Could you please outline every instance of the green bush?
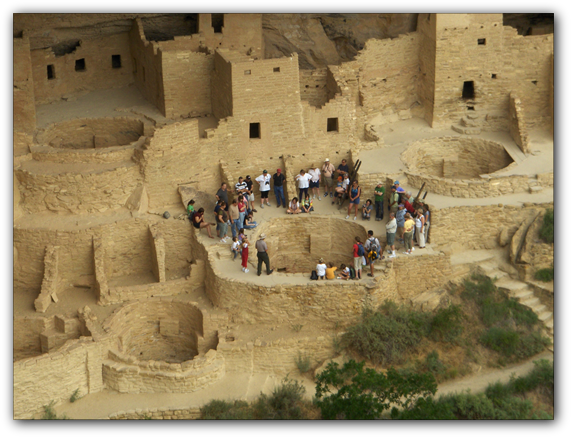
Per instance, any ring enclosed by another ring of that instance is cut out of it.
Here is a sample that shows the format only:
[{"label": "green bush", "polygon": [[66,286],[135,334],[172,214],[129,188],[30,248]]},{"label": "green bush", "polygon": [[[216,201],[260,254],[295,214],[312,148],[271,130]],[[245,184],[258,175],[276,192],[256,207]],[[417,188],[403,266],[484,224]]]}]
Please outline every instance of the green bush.
[{"label": "green bush", "polygon": [[465,279],[463,285],[464,285],[464,289],[461,294],[464,299],[472,300],[479,304],[483,301],[482,300],[494,294],[497,290],[493,280],[483,275],[475,274],[469,279]]},{"label": "green bush", "polygon": [[542,335],[538,332],[532,332],[528,334],[520,334],[514,330],[495,327],[492,327],[482,335],[481,342],[487,347],[495,351],[500,352],[503,356],[508,357],[527,358],[536,354],[542,351],[544,347],[550,344],[550,340]]},{"label": "green bush", "polygon": [[304,400],[305,387],[297,381],[285,378],[279,386],[274,389],[271,395],[261,394],[256,401],[251,404],[240,400],[231,402],[220,400],[214,400],[205,405],[200,410],[202,420],[247,420],[258,419],[262,420],[277,419],[283,419],[287,420],[298,419],[306,419],[305,411],[308,409],[309,402]]},{"label": "green bush", "polygon": [[422,338],[428,334],[431,315],[418,312],[399,306],[389,301],[383,305],[378,313],[366,308],[363,312],[361,322],[347,330],[343,337],[343,343],[354,349],[360,354],[376,363],[387,364],[396,364],[402,362],[408,352],[415,351]]},{"label": "green bush", "polygon": [[442,308],[437,311],[430,324],[430,333],[433,338],[440,341],[445,341],[452,342],[462,333],[463,329],[462,325],[463,315],[459,305],[451,305],[447,308]]},{"label": "green bush", "polygon": [[325,370],[316,377],[316,399],[315,403],[321,410],[322,419],[342,419],[357,420],[378,419],[382,413],[392,407],[397,406],[407,409],[419,399],[432,395],[436,392],[437,386],[433,375],[429,373],[404,375],[391,367],[386,373],[379,373],[370,368],[364,369],[364,362],[357,363],[352,359],[341,368],[334,362],[329,363]]},{"label": "green bush", "polygon": [[513,330],[495,327],[492,327],[483,334],[480,341],[487,347],[508,357],[514,355],[519,344],[519,334]]},{"label": "green bush", "polygon": [[249,405],[247,402],[238,400],[231,402],[220,400],[212,400],[200,409],[201,416],[200,418],[204,420],[235,420],[239,419],[246,420],[254,418]]},{"label": "green bush", "polygon": [[551,344],[551,341],[546,337],[542,336],[540,332],[536,331],[529,334],[524,335],[520,337],[520,343],[518,348],[515,354],[520,358],[527,358],[537,354],[543,350],[547,346]]},{"label": "green bush", "polygon": [[311,367],[311,362],[310,357],[306,354],[301,354],[301,352],[299,352],[297,358],[295,358],[295,362],[297,367],[300,372],[301,373],[305,373],[309,371]]},{"label": "green bush", "polygon": [[554,268],[552,267],[550,268],[546,268],[536,271],[534,277],[538,280],[544,282],[549,282],[554,280]]},{"label": "green bush", "polygon": [[50,404],[46,405],[43,406],[44,412],[43,417],[42,415],[41,420],[67,420],[69,419],[64,413],[62,416],[58,417],[54,409],[53,408],[55,401],[51,400]]},{"label": "green bush", "polygon": [[549,208],[546,212],[543,218],[543,222],[542,226],[539,231],[539,235],[545,242],[550,243],[554,243],[554,210]]},{"label": "green bush", "polygon": [[253,404],[254,415],[256,419],[296,420],[305,418],[302,410],[303,396],[306,390],[304,386],[296,380],[289,380],[286,376],[281,385],[274,389],[271,395],[261,394],[257,401]]}]

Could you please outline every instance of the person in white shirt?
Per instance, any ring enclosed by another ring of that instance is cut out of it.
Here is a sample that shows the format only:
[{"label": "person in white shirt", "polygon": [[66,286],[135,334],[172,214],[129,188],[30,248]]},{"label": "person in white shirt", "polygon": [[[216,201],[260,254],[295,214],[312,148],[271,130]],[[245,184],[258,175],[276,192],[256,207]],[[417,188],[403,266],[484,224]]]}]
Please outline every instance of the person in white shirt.
[{"label": "person in white shirt", "polygon": [[325,278],[326,270],[327,266],[324,262],[322,257],[321,259],[320,257],[319,262],[316,267],[316,271],[317,273],[318,279],[324,280]]},{"label": "person in white shirt", "polygon": [[269,202],[268,196],[270,189],[270,185],[271,177],[268,173],[267,170],[263,170],[263,174],[256,178],[255,181],[258,182],[261,196],[261,208],[264,208],[264,202],[266,202],[267,206],[271,206]]},{"label": "person in white shirt", "polygon": [[299,183],[299,199],[305,199],[305,194],[309,194],[309,181],[313,178],[302,169],[300,172],[295,178]]},{"label": "person in white shirt", "polygon": [[324,182],[325,192],[324,196],[327,197],[330,191],[333,197],[334,185],[335,187],[334,181],[334,177],[335,167],[331,164],[329,158],[325,159],[325,160],[321,170],[321,180]]},{"label": "person in white shirt", "polygon": [[312,166],[308,172],[308,173],[311,177],[311,179],[309,183],[309,188],[312,189],[313,197],[314,200],[317,192],[317,196],[318,200],[321,200],[319,190],[319,185],[321,177],[321,173],[319,169],[313,165]]}]

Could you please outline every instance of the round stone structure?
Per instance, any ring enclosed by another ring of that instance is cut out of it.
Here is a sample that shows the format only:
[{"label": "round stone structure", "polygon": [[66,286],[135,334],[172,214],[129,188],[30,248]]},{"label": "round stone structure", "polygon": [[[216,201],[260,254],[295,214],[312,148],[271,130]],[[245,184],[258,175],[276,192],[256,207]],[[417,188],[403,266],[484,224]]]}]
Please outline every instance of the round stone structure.
[{"label": "round stone structure", "polygon": [[439,137],[414,141],[401,155],[401,159],[408,169],[405,173],[408,186],[419,188],[425,183],[425,190],[431,193],[464,198],[475,198],[492,197],[526,191],[530,189],[530,180],[527,174],[519,175],[511,171],[516,164],[502,144],[492,141],[479,138],[465,137]]}]

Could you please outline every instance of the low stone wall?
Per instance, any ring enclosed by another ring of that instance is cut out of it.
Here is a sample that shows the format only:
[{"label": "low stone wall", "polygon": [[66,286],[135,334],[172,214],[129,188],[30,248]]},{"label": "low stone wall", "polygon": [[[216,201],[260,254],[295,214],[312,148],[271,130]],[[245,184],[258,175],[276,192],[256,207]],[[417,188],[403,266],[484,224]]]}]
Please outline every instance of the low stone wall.
[{"label": "low stone wall", "polygon": [[45,250],[44,265],[44,276],[42,282],[41,290],[39,295],[34,302],[34,304],[36,311],[44,313],[52,302],[52,299],[57,302],[58,270],[58,257],[59,247],[48,245]]},{"label": "low stone wall", "polygon": [[110,359],[103,361],[103,379],[106,385],[122,393],[188,393],[200,390],[217,381],[225,375],[225,369],[224,358],[213,349],[202,356],[198,356],[191,360],[180,363],[170,364],[158,361],[138,361],[110,351]]},{"label": "low stone wall", "polygon": [[516,144],[517,144],[524,154],[528,154],[530,141],[526,123],[525,120],[526,120],[522,102],[520,98],[511,92],[510,96],[509,107],[509,116],[508,120],[509,126],[509,131]]},{"label": "low stone wall", "polygon": [[221,337],[217,352],[224,356],[227,372],[241,372],[264,373],[283,375],[299,372],[296,362],[297,358],[309,357],[311,367],[317,367],[325,360],[330,358],[335,354],[334,341],[334,334],[324,336],[295,338],[283,338],[267,342],[259,339],[247,342],[238,340],[228,341]]},{"label": "low stone wall", "polygon": [[142,177],[139,171],[139,166],[132,162],[127,162],[120,166],[93,171],[77,172],[70,173],[70,169],[62,170],[61,174],[50,174],[36,173],[21,167],[14,171],[20,183],[22,209],[29,213],[38,213],[47,212],[80,214],[100,212],[116,209],[124,205],[128,198],[142,181]]},{"label": "low stone wall", "polygon": [[499,236],[502,230],[507,231],[506,242],[513,237],[523,220],[535,216],[537,211],[549,205],[525,204],[521,206],[517,206],[498,204],[499,205],[471,206],[464,206],[439,209],[431,208],[432,215],[430,231],[431,243],[442,245],[458,244],[472,250],[497,248],[499,241]]},{"label": "low stone wall", "polygon": [[446,284],[452,275],[452,270],[450,260],[450,256],[443,253],[438,253],[433,255],[411,256],[398,256],[393,261],[393,268],[395,272],[395,279],[399,297],[406,302],[410,302],[415,297],[424,292]]},{"label": "low stone wall", "polygon": [[520,273],[520,279],[524,281],[535,280],[534,276],[537,270],[546,268],[550,268],[554,266],[554,243],[545,243],[539,236],[539,231],[543,224],[543,219],[546,211],[541,211],[529,227],[520,247],[517,257],[515,259],[517,263],[516,267]]},{"label": "low stone wall", "polygon": [[80,395],[98,392],[103,388],[102,369],[102,353],[108,346],[107,341],[93,342],[91,338],[82,337],[78,340],[70,340],[56,352],[25,359],[15,362],[13,375],[14,387],[14,419],[29,419],[42,412],[44,406],[53,401],[57,403],[63,400],[69,400],[73,392],[78,388]]},{"label": "low stone wall", "polygon": [[47,146],[31,146],[32,158],[37,161],[61,163],[105,163],[130,161],[134,155],[134,149],[141,147],[146,142],[146,137],[140,137],[137,141],[125,146],[115,146],[98,149],[94,148],[90,149],[64,149]]},{"label": "low stone wall", "polygon": [[130,410],[125,412],[121,411],[114,413],[109,416],[109,420],[143,420],[147,419],[156,420],[195,420],[200,418],[200,407],[188,407],[190,408],[176,409],[169,408],[153,409],[144,409]]}]

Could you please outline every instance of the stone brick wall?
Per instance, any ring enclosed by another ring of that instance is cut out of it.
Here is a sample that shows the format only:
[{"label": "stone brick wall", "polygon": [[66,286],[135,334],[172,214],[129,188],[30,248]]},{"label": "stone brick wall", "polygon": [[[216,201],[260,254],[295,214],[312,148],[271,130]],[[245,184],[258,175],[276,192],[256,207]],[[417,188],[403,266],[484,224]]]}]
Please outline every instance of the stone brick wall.
[{"label": "stone brick wall", "polygon": [[200,407],[188,407],[190,408],[176,409],[169,408],[151,409],[141,409],[125,411],[121,411],[114,413],[109,416],[109,420],[144,420],[149,418],[152,420],[195,420],[200,418]]},{"label": "stone brick wall", "polygon": [[211,98],[211,73],[214,67],[214,55],[201,53],[187,50],[183,51],[162,51],[162,63],[165,111],[165,116],[169,118],[177,118],[194,113],[212,113]]},{"label": "stone brick wall", "polygon": [[49,322],[47,318],[41,317],[14,317],[13,322],[13,362],[40,355],[42,354],[40,339],[40,335],[45,329]]},{"label": "stone brick wall", "polygon": [[529,146],[530,142],[525,118],[523,105],[520,98],[512,93],[510,96],[510,100],[508,121],[510,134],[523,153],[528,154],[529,152]]},{"label": "stone brick wall", "polygon": [[543,209],[541,205],[515,206],[499,204],[474,207],[466,206],[445,208],[441,209],[431,208],[432,215],[430,233],[430,239],[432,244],[446,245],[457,244],[471,250],[498,248],[498,236],[503,229],[507,230],[508,238],[511,238],[524,220],[535,215],[538,209]]},{"label": "stone brick wall", "polygon": [[321,68],[323,69],[307,70],[299,70],[300,78],[300,82],[301,100],[306,101],[311,105],[318,108],[323,106],[328,101],[327,90],[327,68]]},{"label": "stone brick wall", "polygon": [[440,287],[447,283],[451,275],[450,255],[446,255],[443,253],[439,253],[432,255],[428,255],[409,257],[399,256],[393,260],[393,268],[395,272],[395,279],[399,297],[407,303],[420,294],[436,287]]},{"label": "stone brick wall", "polygon": [[359,77],[360,102],[365,112],[383,112],[390,108],[395,112],[409,109],[413,103],[419,100],[417,86],[419,82],[419,34],[415,32],[410,34],[401,35],[396,38],[379,40],[373,39],[367,41],[363,50],[356,56],[355,61],[360,72]]},{"label": "stone brick wall", "polygon": [[545,213],[542,211],[536,218],[531,225],[528,230],[522,245],[517,259],[520,278],[525,281],[534,280],[535,271],[545,268],[550,268],[554,266],[554,243],[545,243],[539,236],[539,231],[542,226]]},{"label": "stone brick wall", "polygon": [[32,64],[29,41],[28,37],[24,34],[23,38],[14,38],[13,43],[13,60],[14,64],[13,77],[14,84],[13,93],[13,125],[14,131],[33,133],[35,129],[36,125],[35,98],[34,93],[34,82],[32,72]]},{"label": "stone brick wall", "polygon": [[[90,39],[82,39],[73,52],[58,56],[50,48],[33,50],[31,52],[35,99],[36,104],[46,103],[79,95],[88,91],[122,87],[133,83],[133,71],[130,44],[128,32]],[[112,68],[112,55],[120,55],[121,68]],[[85,71],[76,71],[76,61],[84,59]],[[48,65],[53,65],[54,73],[54,79],[48,79]]]},{"label": "stone brick wall", "polygon": [[43,407],[53,401],[57,403],[63,400],[69,400],[73,392],[78,388],[80,395],[98,392],[103,388],[103,382],[101,369],[103,364],[102,353],[108,346],[105,341],[94,343],[91,338],[81,338],[77,340],[70,340],[62,348],[55,352],[21,360],[14,363],[13,377],[14,381],[14,419],[28,419],[43,411]]},{"label": "stone brick wall", "polygon": [[436,18],[435,14],[419,14],[417,22],[417,32],[419,35],[419,72],[418,95],[424,111],[424,119],[432,126],[434,106],[435,85],[436,71]]}]

